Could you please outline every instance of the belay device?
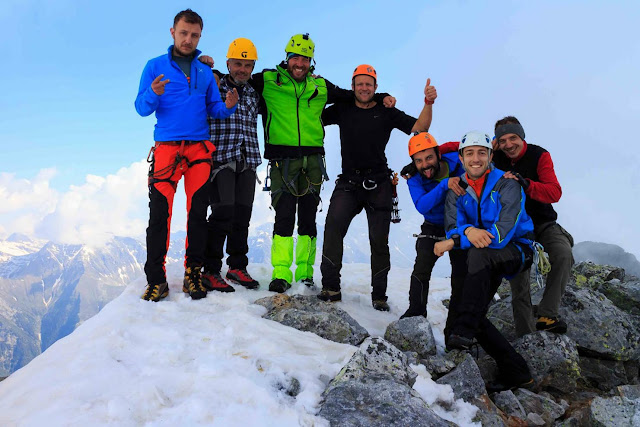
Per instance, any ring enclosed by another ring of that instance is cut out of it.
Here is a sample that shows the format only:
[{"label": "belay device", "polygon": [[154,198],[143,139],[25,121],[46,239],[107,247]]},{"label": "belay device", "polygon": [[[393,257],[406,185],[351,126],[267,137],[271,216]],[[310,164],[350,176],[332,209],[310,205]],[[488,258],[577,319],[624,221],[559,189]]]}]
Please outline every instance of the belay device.
[{"label": "belay device", "polygon": [[398,199],[397,191],[398,179],[398,173],[393,172],[392,175],[393,192],[392,195],[392,209],[391,222],[396,224],[402,222],[399,214]]}]

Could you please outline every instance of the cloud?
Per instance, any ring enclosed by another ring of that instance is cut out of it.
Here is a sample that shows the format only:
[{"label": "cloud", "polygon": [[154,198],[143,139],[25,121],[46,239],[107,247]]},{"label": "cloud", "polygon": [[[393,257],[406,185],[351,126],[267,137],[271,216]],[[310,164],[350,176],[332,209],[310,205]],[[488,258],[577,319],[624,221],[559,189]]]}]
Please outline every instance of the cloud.
[{"label": "cloud", "polygon": [[88,244],[97,247],[116,235],[125,236],[139,236],[144,234],[148,217],[147,174],[147,163],[141,160],[104,177],[93,175],[87,175],[83,184],[70,186],[67,192],[59,192],[51,188],[51,181],[56,175],[56,169],[44,169],[31,179],[17,178],[14,174],[0,173],[0,198],[3,202],[0,206],[0,237],[6,237],[12,233],[17,232],[62,243]]},{"label": "cloud", "polygon": [[35,225],[45,216],[54,211],[59,197],[58,192],[49,187],[50,181],[56,174],[56,169],[42,169],[32,180],[17,178],[15,174],[5,173],[0,173],[0,211],[0,233],[7,235],[16,232],[33,235],[35,230]]},{"label": "cloud", "polygon": [[145,161],[139,161],[119,170],[114,174],[103,177],[87,174],[85,183],[79,186],[72,185],[66,193],[60,195],[54,211],[43,217],[35,228],[36,236],[54,241],[68,243],[81,243],[95,246],[103,244],[115,235],[130,236],[143,234],[146,224],[146,214],[148,201],[146,179],[148,166]]}]

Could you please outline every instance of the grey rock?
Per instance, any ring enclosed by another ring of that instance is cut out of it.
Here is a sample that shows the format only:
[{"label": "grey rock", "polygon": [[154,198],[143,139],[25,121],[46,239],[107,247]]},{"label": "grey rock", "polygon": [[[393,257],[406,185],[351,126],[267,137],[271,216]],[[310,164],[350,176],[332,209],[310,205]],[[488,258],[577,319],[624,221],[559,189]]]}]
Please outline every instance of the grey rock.
[{"label": "grey rock", "polygon": [[608,398],[598,397],[592,400],[589,410],[589,417],[590,425],[600,427],[613,427],[636,426],[640,424],[640,401],[634,401],[616,396]]},{"label": "grey rock", "polygon": [[570,280],[578,287],[587,286],[595,289],[603,283],[615,279],[624,280],[625,276],[625,269],[615,266],[594,264],[593,262],[581,262],[574,265],[572,269]]},{"label": "grey rock", "polygon": [[264,306],[268,311],[263,317],[300,330],[314,333],[323,338],[336,342],[357,345],[363,342],[365,338],[369,336],[368,332],[348,314],[334,304],[323,302],[312,296],[280,294],[256,300],[255,304]]},{"label": "grey rock", "polygon": [[623,361],[603,360],[584,356],[580,358],[580,367],[582,374],[584,380],[588,386],[599,389],[604,391],[608,391],[617,386],[627,384],[630,382],[627,376]]},{"label": "grey rock", "polygon": [[526,335],[515,342],[514,347],[526,360],[535,380],[537,388],[551,387],[562,392],[570,393],[576,390],[577,380],[581,377],[580,360],[575,342],[565,336],[546,332],[538,332]]},{"label": "grey rock", "polygon": [[566,335],[577,343],[580,354],[610,360],[638,360],[638,351],[640,339],[640,334],[630,315],[614,305],[603,295],[586,287],[581,289],[568,286],[564,295],[559,312],[568,324],[568,331]]},{"label": "grey rock", "polygon": [[540,415],[536,413],[529,413],[526,418],[528,426],[543,426],[547,424],[543,417]]},{"label": "grey rock", "polygon": [[634,255],[626,251],[621,247],[616,245],[599,242],[585,241],[575,244],[573,250],[573,254],[576,262],[587,261],[592,261],[598,264],[619,266],[625,269],[626,274],[632,274],[640,277],[640,263]]},{"label": "grey rock", "polygon": [[626,398],[630,400],[635,400],[640,399],[640,385],[623,385],[617,387],[617,391],[620,397]]},{"label": "grey rock", "polygon": [[296,397],[299,394],[301,385],[298,379],[294,377],[288,377],[285,382],[277,384],[277,388],[292,397]]},{"label": "grey rock", "polygon": [[527,415],[524,409],[512,391],[508,390],[493,395],[492,399],[496,406],[506,414],[509,416],[511,416],[522,419],[526,419]]},{"label": "grey rock", "polygon": [[451,358],[447,357],[450,353],[445,353],[445,355],[439,355],[429,356],[424,359],[421,359],[420,362],[425,366],[427,371],[431,374],[432,378],[438,378],[445,374],[446,374],[453,370],[456,366],[455,361]]},{"label": "grey rock", "polygon": [[368,338],[353,355],[349,361],[335,377],[329,387],[341,381],[356,380],[372,375],[378,377],[387,377],[395,381],[405,383],[411,388],[415,382],[417,375],[410,367],[404,354],[388,342],[381,338],[377,337],[373,338]]},{"label": "grey rock", "polygon": [[412,351],[405,351],[404,353],[407,358],[407,363],[411,365],[416,365],[420,363],[418,354],[416,352]]},{"label": "grey rock", "polygon": [[615,305],[623,311],[636,315],[640,315],[640,281],[634,281],[622,282],[618,279],[614,279],[600,285],[597,290],[603,294]]},{"label": "grey rock", "polygon": [[439,384],[448,384],[452,387],[455,398],[461,398],[466,401],[469,402],[486,394],[486,387],[477,365],[472,356],[467,353],[464,359],[454,370],[435,381]]},{"label": "grey rock", "polygon": [[319,415],[329,420],[332,425],[349,426],[370,426],[374,425],[387,426],[447,426],[452,424],[442,419],[432,411],[416,391],[411,388],[417,375],[408,365],[406,355],[382,338],[369,338],[360,347],[349,361],[330,383],[324,393]]},{"label": "grey rock", "polygon": [[553,400],[525,389],[517,389],[514,393],[516,397],[519,401],[527,414],[531,413],[535,413],[541,416],[546,423],[550,424],[564,414],[565,410],[564,406],[559,405]]},{"label": "grey rock", "polygon": [[427,319],[421,316],[415,316],[395,321],[389,324],[383,337],[402,351],[415,351],[421,359],[428,356],[436,354],[436,345],[431,326]]},{"label": "grey rock", "polygon": [[328,420],[332,426],[356,426],[360,427],[377,426],[404,426],[408,427],[421,426],[451,426],[456,425],[441,418],[432,411],[417,393],[406,384],[395,381],[387,377],[365,377],[357,380],[353,379],[341,381],[325,391],[323,403],[318,415]]}]

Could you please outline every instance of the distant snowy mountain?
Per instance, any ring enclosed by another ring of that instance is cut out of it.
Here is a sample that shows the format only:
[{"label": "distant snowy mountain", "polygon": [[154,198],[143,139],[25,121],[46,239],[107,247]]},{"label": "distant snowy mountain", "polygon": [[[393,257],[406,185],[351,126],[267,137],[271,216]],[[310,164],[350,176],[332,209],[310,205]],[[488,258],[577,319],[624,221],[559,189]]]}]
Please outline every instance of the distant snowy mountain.
[{"label": "distant snowy mountain", "polygon": [[[131,238],[115,238],[103,248],[92,249],[82,245],[64,245],[30,239],[26,236],[14,234],[8,239],[0,242],[0,376],[7,375],[24,365],[56,341],[72,332],[79,324],[99,312],[102,307],[120,294],[128,283],[144,276],[143,270],[146,254],[144,241]],[[419,225],[407,221],[391,227],[390,241],[391,263],[393,267],[412,268],[415,256],[415,238],[411,237],[412,233],[419,232]],[[362,213],[353,222],[345,239],[344,250],[344,263],[370,263],[370,252],[366,216]],[[249,237],[250,272],[253,264],[270,264],[272,224],[265,224],[253,231]],[[172,233],[166,268],[179,274],[184,262],[185,231]],[[319,218],[316,270],[318,274],[321,258],[324,218]],[[433,275],[444,277],[450,275],[447,259],[437,263]]]},{"label": "distant snowy mountain", "polygon": [[[126,285],[143,274],[145,250],[141,242],[128,238],[115,238],[103,248],[93,249],[80,245],[62,245],[49,242],[37,250],[30,253],[15,255],[0,263],[0,376],[13,372],[56,341],[72,332],[80,323],[98,313],[107,303],[120,294]],[[0,247],[22,248],[27,253],[30,243],[3,241]],[[31,241],[34,250],[38,245]]]},{"label": "distant snowy mountain", "polygon": [[31,240],[28,236],[16,233],[14,233],[5,240],[4,241],[0,240],[0,263],[7,261],[11,258],[16,256],[27,255],[37,251],[47,242],[43,240]]}]

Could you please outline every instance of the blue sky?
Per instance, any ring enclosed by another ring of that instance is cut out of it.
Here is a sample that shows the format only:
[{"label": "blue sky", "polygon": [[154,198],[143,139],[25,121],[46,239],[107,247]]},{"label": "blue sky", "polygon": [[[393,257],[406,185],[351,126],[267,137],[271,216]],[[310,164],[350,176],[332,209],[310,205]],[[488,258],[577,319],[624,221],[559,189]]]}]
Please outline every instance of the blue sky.
[{"label": "blue sky", "polygon": [[[496,120],[511,113],[522,121],[529,143],[540,144],[551,152],[564,193],[557,207],[561,223],[580,240],[598,240],[618,244],[640,256],[637,214],[640,207],[640,177],[635,134],[640,114],[640,86],[636,81],[640,67],[640,40],[635,33],[640,13],[639,2],[593,2],[423,1],[390,3],[379,1],[331,2],[234,2],[235,10],[222,2],[150,2],[6,1],[0,7],[0,21],[5,31],[0,42],[6,58],[0,72],[4,95],[0,99],[0,195],[6,200],[0,208],[0,237],[16,230],[61,238],[55,230],[82,235],[106,222],[115,234],[142,232],[147,218],[143,160],[152,142],[153,117],[140,118],[132,107],[145,61],[164,52],[171,42],[169,31],[175,13],[189,6],[204,17],[203,35],[199,48],[223,66],[228,43],[235,37],[249,37],[259,49],[258,69],[274,67],[283,57],[283,48],[291,34],[309,32],[316,44],[317,72],[344,88],[349,85],[351,72],[359,63],[370,63],[378,70],[380,89],[398,97],[398,107],[415,116],[420,112],[424,82],[428,76],[439,91],[431,131],[439,142],[459,139],[467,130],[478,129],[490,133]],[[395,131],[387,151],[391,168],[399,169],[406,161],[406,135]],[[339,173],[338,130],[329,128],[325,142],[330,176]],[[406,218],[420,225],[405,188],[400,193]],[[176,206],[177,229],[184,223]],[[268,201],[258,199],[257,207],[266,207]],[[328,200],[331,188],[330,182],[323,195]]]}]

